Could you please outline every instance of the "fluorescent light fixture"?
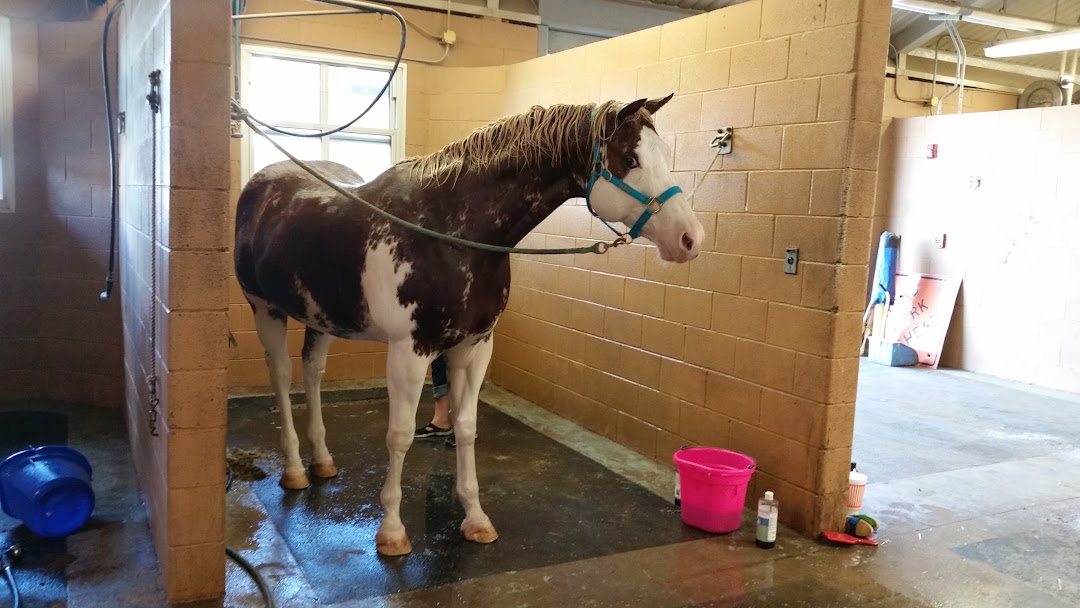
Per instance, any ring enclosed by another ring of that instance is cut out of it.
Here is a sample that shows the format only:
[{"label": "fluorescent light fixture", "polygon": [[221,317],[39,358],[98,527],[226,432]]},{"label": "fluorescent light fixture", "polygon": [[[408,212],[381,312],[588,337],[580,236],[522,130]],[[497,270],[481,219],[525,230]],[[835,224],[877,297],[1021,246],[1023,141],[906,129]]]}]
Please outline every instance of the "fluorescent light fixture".
[{"label": "fluorescent light fixture", "polygon": [[893,0],[892,4],[894,8],[930,15],[945,14],[950,14],[954,15],[960,13],[960,7],[953,7],[936,2],[925,0]]},{"label": "fluorescent light fixture", "polygon": [[962,17],[963,22],[1017,31],[1030,32],[1039,32],[1054,31],[1049,27],[1044,27],[1041,29],[1037,29],[1030,23],[1022,18],[1011,18],[1005,15],[997,15],[988,13],[971,11],[971,13]]},{"label": "fluorescent light fixture", "polygon": [[1000,42],[985,47],[984,53],[986,57],[999,58],[1065,51],[1076,49],[1080,49],[1080,29],[1061,32],[1032,36]]}]

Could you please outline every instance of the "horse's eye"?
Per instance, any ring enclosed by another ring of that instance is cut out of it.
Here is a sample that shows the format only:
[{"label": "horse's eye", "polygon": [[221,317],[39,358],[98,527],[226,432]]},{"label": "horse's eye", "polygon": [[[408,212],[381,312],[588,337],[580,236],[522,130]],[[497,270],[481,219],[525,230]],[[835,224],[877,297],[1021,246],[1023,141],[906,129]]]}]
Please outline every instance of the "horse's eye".
[{"label": "horse's eye", "polygon": [[625,163],[630,170],[639,166],[638,159],[634,156],[630,155],[625,158]]}]

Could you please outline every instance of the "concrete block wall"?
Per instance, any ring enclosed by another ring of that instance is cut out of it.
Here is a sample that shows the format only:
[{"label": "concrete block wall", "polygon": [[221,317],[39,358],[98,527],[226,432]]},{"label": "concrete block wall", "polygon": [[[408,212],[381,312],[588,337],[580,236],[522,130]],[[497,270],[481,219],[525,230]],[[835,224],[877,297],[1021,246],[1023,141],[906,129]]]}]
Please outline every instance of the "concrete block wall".
[{"label": "concrete block wall", "polygon": [[[1080,164],[1080,105],[914,118],[896,119],[884,133],[875,232],[887,229],[902,235],[899,271],[939,274],[964,280],[942,355],[941,366],[964,369],[1054,389],[1080,393],[1080,287],[1066,277],[1076,276],[1073,261],[1080,252],[1074,236],[1080,227],[1080,193],[1073,175]],[[926,159],[929,144],[938,144],[938,159]],[[945,249],[935,248],[934,237],[945,233]],[[982,179],[977,189],[970,184],[973,178]]]},{"label": "concrete block wall", "polygon": [[38,59],[37,22],[12,19],[14,135],[16,191],[16,213],[0,213],[0,281],[5,286],[0,292],[0,312],[5,320],[0,329],[0,401],[42,397],[46,389],[40,334],[40,320],[41,292],[38,257],[33,255],[34,247],[44,236],[47,217],[40,205],[33,203],[42,197],[38,136]]},{"label": "concrete block wall", "polygon": [[[127,112],[126,133],[120,138],[121,176],[120,246],[128,434],[148,511],[154,543],[168,598],[174,602],[218,596],[224,592],[224,466],[227,397],[228,317],[227,311],[229,171],[227,134],[229,123],[229,3],[194,3],[163,0],[126,0],[120,28],[120,98],[117,110]],[[161,70],[163,106],[155,128],[146,99],[151,70]],[[155,433],[151,432],[150,402],[146,379],[153,372],[159,377],[159,402]],[[156,311],[157,350],[150,351],[151,310]],[[151,255],[156,257],[157,294],[151,295]],[[150,213],[154,181],[158,205],[156,217]],[[151,174],[155,130],[157,175]]]},{"label": "concrete block wall", "polygon": [[13,20],[13,57],[15,100],[16,211],[0,214],[0,314],[6,319],[0,332],[0,399],[44,398],[117,407],[122,401],[123,371],[119,297],[105,304],[99,300],[107,267],[110,207],[106,123],[104,116],[99,48],[104,12],[79,5],[64,12],[39,14],[37,20]]},{"label": "concrete block wall", "polygon": [[[686,266],[661,263],[651,245],[641,243],[600,256],[514,257],[510,308],[498,325],[491,379],[516,393],[667,465],[680,445],[697,444],[730,448],[753,455],[759,464],[747,501],[769,489],[783,501],[782,519],[807,534],[840,526],[852,438],[861,321],[871,237],[889,12],[888,3],[856,0],[756,0],[509,67],[506,113],[555,102],[582,103],[677,93],[657,117],[658,132],[672,145],[674,176],[687,193],[698,186],[692,202],[709,235],[701,257]],[[578,201],[563,206],[526,239],[528,246],[562,247],[611,236]],[[735,126],[734,151],[707,172],[715,153],[708,146],[718,127]],[[786,247],[799,247],[801,259],[797,275],[784,275],[781,261]]]},{"label": "concrete block wall", "polygon": [[[951,85],[939,84],[934,86],[930,83],[914,81],[905,76],[896,83],[893,78],[886,78],[884,116],[888,118],[904,118],[922,116],[932,116],[936,114],[936,107],[927,107],[921,103],[907,100],[919,100],[929,98],[931,94],[940,97],[947,93]],[[965,89],[963,113],[970,113],[1016,109],[1019,95],[1011,93],[974,89]],[[943,114],[956,114],[958,107],[958,97],[956,92],[947,99],[943,107]]]},{"label": "concrete block wall", "polygon": [[[501,22],[497,20],[452,14],[448,22],[446,12],[395,7],[410,21],[405,58],[410,59],[435,60],[442,56],[443,48],[429,33],[438,38],[448,26],[457,34],[457,41],[444,61],[437,65],[446,67],[469,67],[510,64],[537,57],[537,31],[535,27]],[[400,42],[398,23],[392,17],[373,15],[310,16],[282,19],[245,20],[241,29],[242,35],[314,44],[393,55],[397,52]],[[330,6],[316,4],[303,0],[249,0],[245,12],[249,14],[317,10],[332,10]],[[248,40],[253,44],[269,44],[256,40]]]},{"label": "concrete block wall", "polygon": [[[406,156],[427,154],[502,115],[507,64],[537,57],[537,29],[533,27],[456,15],[450,18],[450,27],[459,38],[443,63],[432,65],[410,59],[437,59],[442,53],[442,47],[414,27],[410,27],[406,52]],[[395,21],[374,16],[336,17],[256,20],[245,22],[242,32],[247,35],[389,54],[397,52],[399,40]],[[254,317],[235,279],[230,261],[228,270],[230,328],[238,345],[229,349],[228,386],[264,389],[269,385],[263,349],[255,332]],[[386,349],[381,343],[338,340],[331,346],[324,379],[328,381],[380,378],[385,376]],[[241,151],[245,141],[233,139],[230,154],[231,177],[229,239],[231,247],[236,201],[243,186]],[[399,8],[410,22],[436,35],[446,29],[446,13]],[[248,13],[321,9],[316,5],[298,0],[253,0],[248,3]],[[302,382],[300,356],[303,340],[302,325],[290,321],[289,341],[294,367],[294,382]],[[256,44],[269,44],[258,40],[244,40]]]}]

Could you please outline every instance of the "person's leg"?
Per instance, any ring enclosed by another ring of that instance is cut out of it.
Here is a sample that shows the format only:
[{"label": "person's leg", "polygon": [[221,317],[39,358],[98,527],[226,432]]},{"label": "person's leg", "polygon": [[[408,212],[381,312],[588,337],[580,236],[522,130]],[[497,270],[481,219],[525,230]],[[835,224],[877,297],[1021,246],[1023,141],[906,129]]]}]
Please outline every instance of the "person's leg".
[{"label": "person's leg", "polygon": [[452,432],[449,411],[449,391],[445,356],[441,355],[431,363],[433,394],[435,401],[434,412],[430,423],[416,429],[414,436],[419,438],[450,435]]},{"label": "person's leg", "polygon": [[442,428],[451,428],[451,422],[449,412],[449,386],[446,360],[445,355],[441,355],[431,364],[432,376],[433,394],[435,401],[435,407],[431,423]]}]

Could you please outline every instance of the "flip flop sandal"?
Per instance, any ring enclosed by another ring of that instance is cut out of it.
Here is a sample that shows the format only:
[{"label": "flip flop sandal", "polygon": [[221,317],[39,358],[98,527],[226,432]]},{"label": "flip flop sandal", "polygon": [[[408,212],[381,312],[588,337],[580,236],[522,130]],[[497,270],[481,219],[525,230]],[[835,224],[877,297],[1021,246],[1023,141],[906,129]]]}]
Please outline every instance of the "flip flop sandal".
[{"label": "flip flop sandal", "polygon": [[447,436],[452,434],[452,429],[448,428],[442,428],[429,423],[423,427],[417,428],[414,433],[414,438],[421,438]]}]

